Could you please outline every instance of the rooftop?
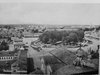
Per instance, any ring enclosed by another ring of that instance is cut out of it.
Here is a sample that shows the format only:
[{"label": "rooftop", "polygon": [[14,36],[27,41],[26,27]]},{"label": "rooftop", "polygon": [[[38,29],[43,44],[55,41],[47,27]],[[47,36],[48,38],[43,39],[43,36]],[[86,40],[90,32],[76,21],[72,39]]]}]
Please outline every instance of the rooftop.
[{"label": "rooftop", "polygon": [[29,32],[23,32],[23,34],[24,36],[29,35],[31,35],[32,37],[33,34]]},{"label": "rooftop", "polygon": [[24,45],[24,43],[22,42],[15,42],[14,45]]},{"label": "rooftop", "polygon": [[14,54],[18,51],[8,51],[10,52],[5,51],[1,51],[0,53],[0,57],[9,56],[14,56]]}]

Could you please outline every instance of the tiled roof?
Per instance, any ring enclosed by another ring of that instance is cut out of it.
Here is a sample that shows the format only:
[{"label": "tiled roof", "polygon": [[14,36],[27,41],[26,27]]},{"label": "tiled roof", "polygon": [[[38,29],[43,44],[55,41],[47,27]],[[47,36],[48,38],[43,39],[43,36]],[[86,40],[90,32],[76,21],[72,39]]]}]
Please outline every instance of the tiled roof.
[{"label": "tiled roof", "polygon": [[24,37],[26,35],[34,35],[32,33],[28,32],[23,32]]},{"label": "tiled roof", "polygon": [[21,39],[14,39],[15,42],[20,41],[24,41]]},{"label": "tiled roof", "polygon": [[22,42],[15,42],[14,45],[24,45],[24,43]]},{"label": "tiled roof", "polygon": [[0,51],[0,57],[9,56],[14,56],[15,53],[17,53],[17,51],[12,51],[6,52],[2,51],[1,53]]}]

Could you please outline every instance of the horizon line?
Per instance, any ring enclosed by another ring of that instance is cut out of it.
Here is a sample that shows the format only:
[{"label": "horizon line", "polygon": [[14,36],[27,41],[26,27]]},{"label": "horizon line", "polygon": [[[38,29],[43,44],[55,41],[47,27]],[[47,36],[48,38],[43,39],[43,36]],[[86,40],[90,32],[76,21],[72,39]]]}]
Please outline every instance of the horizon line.
[{"label": "horizon line", "polygon": [[100,24],[42,24],[30,23],[29,24],[25,23],[26,24],[22,23],[20,24],[0,24],[1,25],[100,25]]}]

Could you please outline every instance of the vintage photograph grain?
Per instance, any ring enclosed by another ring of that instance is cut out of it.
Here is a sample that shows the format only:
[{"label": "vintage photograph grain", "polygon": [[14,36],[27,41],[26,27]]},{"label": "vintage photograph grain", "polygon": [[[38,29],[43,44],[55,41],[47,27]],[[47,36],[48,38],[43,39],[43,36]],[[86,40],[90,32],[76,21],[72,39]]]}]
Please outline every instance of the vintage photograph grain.
[{"label": "vintage photograph grain", "polygon": [[26,75],[24,74],[35,75],[99,75],[99,60],[100,40],[100,4],[79,3],[41,3],[43,2],[38,3],[32,2],[28,3],[20,2],[9,3],[5,2],[7,3],[0,3],[0,75],[3,74],[21,74]]}]

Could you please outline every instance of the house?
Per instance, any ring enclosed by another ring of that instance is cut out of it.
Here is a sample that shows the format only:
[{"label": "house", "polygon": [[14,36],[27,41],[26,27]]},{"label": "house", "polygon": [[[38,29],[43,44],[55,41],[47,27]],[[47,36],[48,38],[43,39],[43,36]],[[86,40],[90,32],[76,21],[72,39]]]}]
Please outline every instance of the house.
[{"label": "house", "polygon": [[39,36],[39,34],[33,34],[29,32],[25,32],[27,33],[24,33],[23,42],[24,44],[29,46],[30,45],[32,41],[34,41],[38,40]]},{"label": "house", "polygon": [[14,60],[15,56],[15,55],[17,51],[11,51],[7,52],[4,51],[0,52],[0,61],[9,61]]},{"label": "house", "polygon": [[14,39],[14,42],[23,42],[23,40],[21,39],[16,38],[18,39]]},{"label": "house", "polygon": [[14,49],[17,48],[22,48],[24,46],[23,39],[21,39],[14,37],[16,38],[11,38],[13,39]]},{"label": "house", "polygon": [[33,34],[29,32],[25,31],[24,33],[23,31],[24,38],[32,38],[33,36]]},{"label": "house", "polygon": [[4,57],[0,57],[0,61],[4,61],[13,60],[14,58],[14,56],[2,56]]},{"label": "house", "polygon": [[13,42],[14,43],[19,42],[23,42],[23,39],[20,39],[16,37],[11,37],[11,39]]},{"label": "house", "polygon": [[14,48],[15,48],[19,49],[24,47],[24,43],[20,42],[15,42],[14,44]]}]

